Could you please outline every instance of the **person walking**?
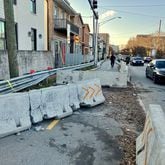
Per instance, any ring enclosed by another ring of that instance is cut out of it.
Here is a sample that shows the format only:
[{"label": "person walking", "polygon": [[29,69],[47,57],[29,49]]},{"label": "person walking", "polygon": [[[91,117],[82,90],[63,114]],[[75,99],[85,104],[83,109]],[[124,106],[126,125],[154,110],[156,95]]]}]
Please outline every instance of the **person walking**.
[{"label": "person walking", "polygon": [[114,54],[113,52],[110,58],[111,62],[111,66],[113,69],[115,61],[116,57],[115,58]]},{"label": "person walking", "polygon": [[126,65],[128,65],[130,61],[130,56],[127,56],[126,59]]}]

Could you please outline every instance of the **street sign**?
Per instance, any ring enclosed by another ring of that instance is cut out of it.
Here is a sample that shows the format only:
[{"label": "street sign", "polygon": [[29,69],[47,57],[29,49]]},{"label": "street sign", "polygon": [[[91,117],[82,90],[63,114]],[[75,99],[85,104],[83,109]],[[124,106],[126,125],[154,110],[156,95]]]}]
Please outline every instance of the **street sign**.
[{"label": "street sign", "polygon": [[74,41],[77,43],[81,42],[79,40],[79,36],[74,36]]}]

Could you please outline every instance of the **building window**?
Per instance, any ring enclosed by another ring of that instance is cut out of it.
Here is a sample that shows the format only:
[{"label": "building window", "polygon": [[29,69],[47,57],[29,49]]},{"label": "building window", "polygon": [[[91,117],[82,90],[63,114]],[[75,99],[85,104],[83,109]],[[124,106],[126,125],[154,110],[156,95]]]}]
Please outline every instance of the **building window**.
[{"label": "building window", "polygon": [[33,28],[31,28],[31,42],[32,50],[37,50],[37,30]]},{"label": "building window", "polygon": [[65,19],[65,13],[66,12],[62,11],[62,19]]},{"label": "building window", "polygon": [[59,16],[59,9],[55,4],[54,9],[54,18],[56,18],[56,20]]},{"label": "building window", "polygon": [[35,14],[36,14],[36,0],[30,0],[30,11]]},{"label": "building window", "polygon": [[6,49],[6,44],[5,31],[5,25],[4,21],[1,21],[0,19],[0,50],[2,50]]},{"label": "building window", "polygon": [[16,5],[17,5],[17,0],[13,0],[13,4]]}]

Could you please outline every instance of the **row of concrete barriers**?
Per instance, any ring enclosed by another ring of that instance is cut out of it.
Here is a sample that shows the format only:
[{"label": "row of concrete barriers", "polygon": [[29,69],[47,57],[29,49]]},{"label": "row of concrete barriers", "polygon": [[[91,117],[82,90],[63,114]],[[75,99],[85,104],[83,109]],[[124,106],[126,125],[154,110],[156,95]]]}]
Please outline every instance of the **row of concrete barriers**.
[{"label": "row of concrete barriers", "polygon": [[32,124],[40,122],[45,119],[56,118],[62,118],[70,115],[76,110],[80,108],[80,106],[94,106],[98,104],[103,103],[105,100],[104,95],[103,97],[100,81],[99,79],[95,79],[91,80],[87,80],[71,84],[57,86],[45,88],[37,90],[33,90],[29,92],[20,93],[16,93],[0,96],[0,137],[2,137],[15,133],[25,130],[31,127]]},{"label": "row of concrete barriers", "polygon": [[164,165],[165,163],[165,115],[160,105],[151,104],[148,112],[146,117],[145,126],[143,131],[137,139],[136,142],[136,164],[139,165]]},{"label": "row of concrete barriers", "polygon": [[103,70],[95,70],[81,71],[63,70],[57,71],[57,83],[61,84],[64,83],[71,83],[84,80],[88,80],[96,78],[99,78],[102,86],[116,87],[123,88],[127,87],[127,82],[130,81],[130,71],[128,67],[124,62],[121,62],[120,65],[120,69],[119,71]]}]

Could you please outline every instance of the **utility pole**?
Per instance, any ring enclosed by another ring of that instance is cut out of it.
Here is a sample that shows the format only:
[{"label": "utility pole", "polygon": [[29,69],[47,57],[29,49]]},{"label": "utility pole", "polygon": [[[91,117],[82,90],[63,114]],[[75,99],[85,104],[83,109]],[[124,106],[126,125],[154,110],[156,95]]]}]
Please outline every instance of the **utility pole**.
[{"label": "utility pole", "polygon": [[159,23],[158,38],[158,43],[157,47],[159,50],[160,46],[160,38],[161,26],[161,19]]},{"label": "utility pole", "polygon": [[7,46],[8,58],[9,64],[10,78],[17,77],[18,75],[18,65],[17,60],[16,43],[16,33],[15,29],[14,14],[13,4],[13,0],[4,0],[4,5],[5,21],[6,37]]}]

